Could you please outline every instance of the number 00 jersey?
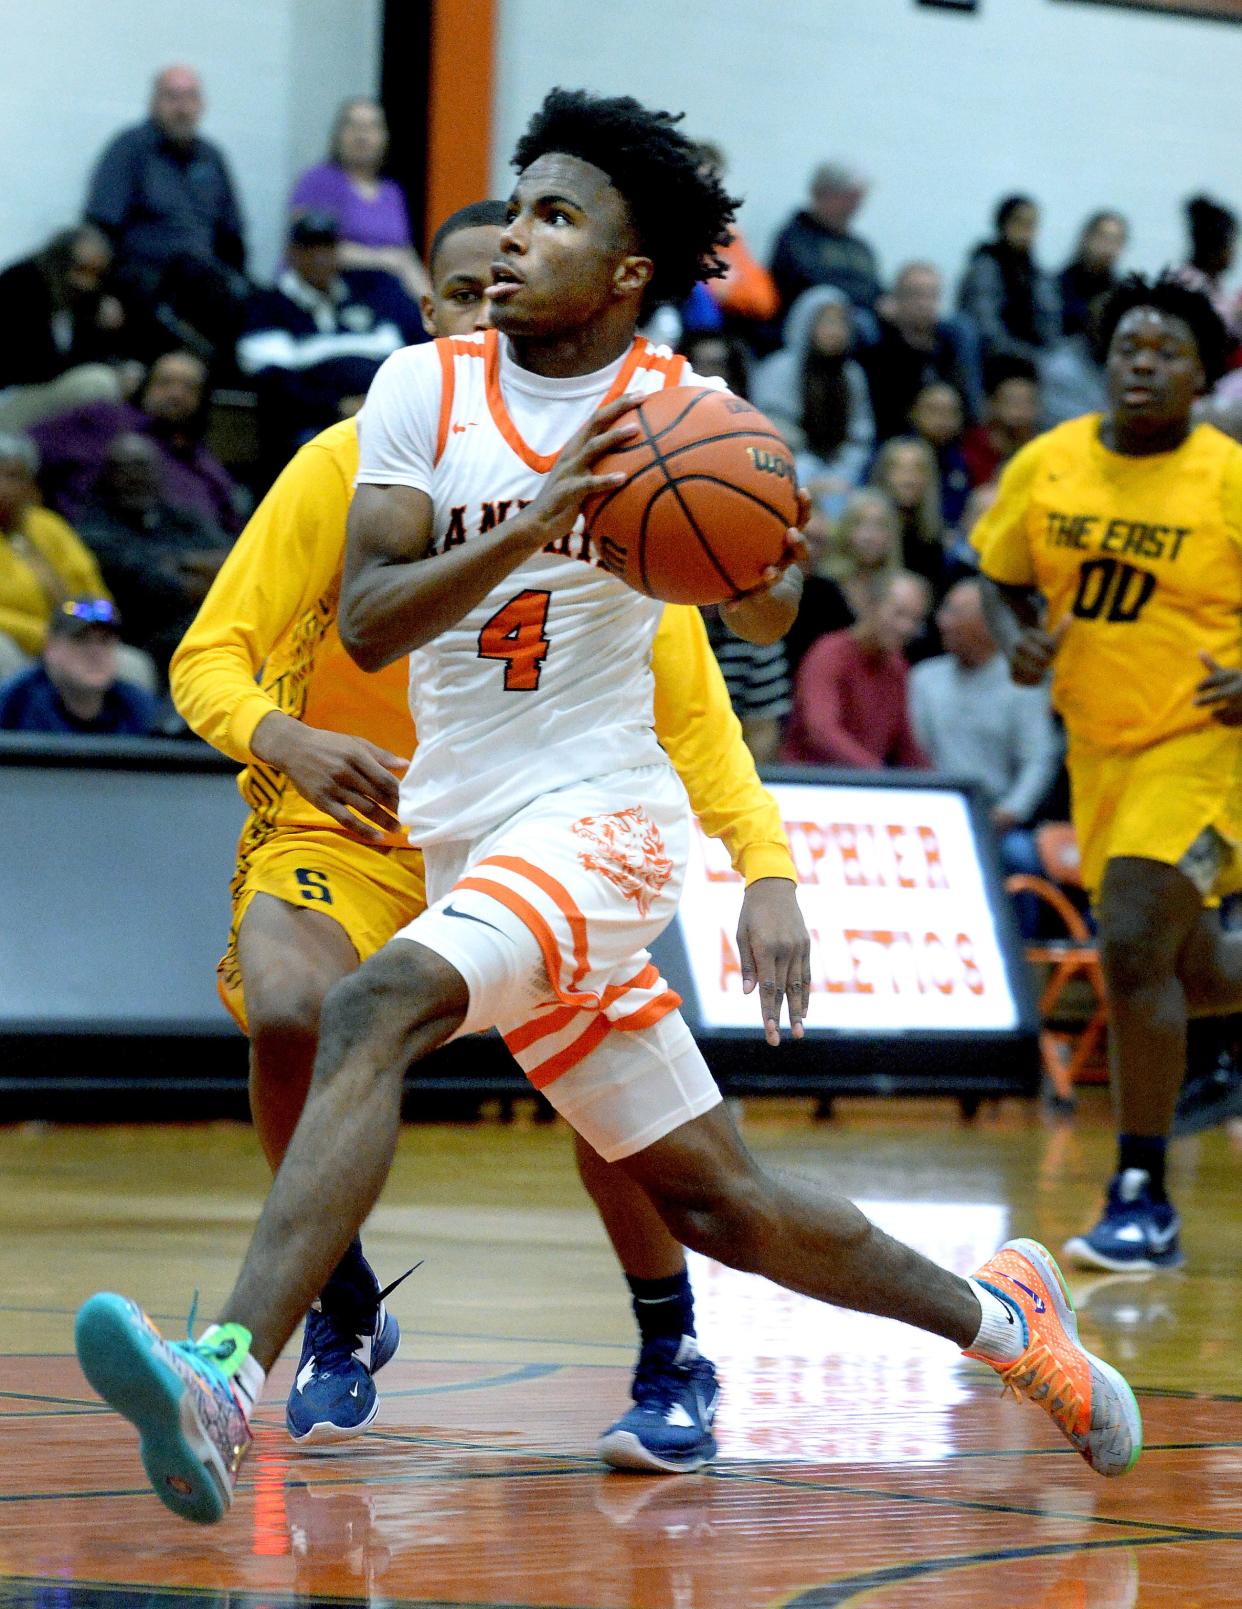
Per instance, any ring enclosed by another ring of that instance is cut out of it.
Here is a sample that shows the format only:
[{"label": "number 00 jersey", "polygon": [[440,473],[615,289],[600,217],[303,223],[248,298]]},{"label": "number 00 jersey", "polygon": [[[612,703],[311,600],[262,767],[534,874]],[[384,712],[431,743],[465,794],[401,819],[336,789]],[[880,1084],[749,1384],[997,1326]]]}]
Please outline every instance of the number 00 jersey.
[{"label": "number 00 jersey", "polygon": [[1198,652],[1204,650],[1228,668],[1242,664],[1242,448],[1211,426],[1199,425],[1176,451],[1147,457],[1122,456],[1099,441],[1100,415],[1091,415],[1062,425],[1024,447],[1003,473],[996,502],[971,534],[985,574],[999,583],[1037,587],[1047,600],[1050,631],[1071,617],[1054,663],[1053,696],[1073,739],[1103,750],[1132,751],[1212,724],[1209,714],[1193,705],[1195,687],[1205,674]]},{"label": "number 00 jersey", "polygon": [[[401,789],[400,817],[415,844],[475,839],[545,792],[587,778],[665,761],[652,729],[651,645],[663,605],[639,594],[601,568],[580,523],[570,535],[522,564],[456,624],[410,657],[410,697],[420,745]],[[710,385],[689,372],[684,360],[639,338],[617,363],[588,376],[551,379],[518,368],[503,337],[493,331],[405,349],[389,358],[376,376],[360,419],[359,484],[401,484],[425,491],[433,503],[432,553],[441,554],[490,530],[535,498],[564,444],[601,404],[626,392],[648,394],[671,384]]]}]

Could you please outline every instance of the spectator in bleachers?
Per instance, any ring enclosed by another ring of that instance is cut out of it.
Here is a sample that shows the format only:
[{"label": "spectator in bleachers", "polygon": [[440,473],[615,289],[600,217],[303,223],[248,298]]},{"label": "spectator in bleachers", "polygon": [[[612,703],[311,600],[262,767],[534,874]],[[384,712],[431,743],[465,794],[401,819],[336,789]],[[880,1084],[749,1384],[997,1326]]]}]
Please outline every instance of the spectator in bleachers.
[{"label": "spectator in bleachers", "polygon": [[905,568],[925,578],[938,599],[950,580],[946,547],[947,530],[942,512],[938,464],[932,448],[920,437],[910,436],[891,439],[879,452],[872,470],[871,484],[887,495],[896,509],[899,528],[901,562]]},{"label": "spectator in bleachers", "polygon": [[170,656],[193,617],[232,543],[225,532],[196,513],[173,505],[165,499],[162,482],[163,464],[155,444],[145,435],[124,432],[110,444],[91,502],[83,511],[79,524],[80,534],[97,558],[104,578],[124,617],[126,641],[148,652],[165,677]]},{"label": "spectator in bleachers", "polygon": [[852,626],[821,637],[806,653],[796,677],[793,712],[780,757],[790,762],[878,769],[889,767],[925,768],[928,762],[911,729],[907,697],[909,669],[903,651],[923,630],[932,595],[925,578],[902,569],[892,574]]},{"label": "spectator in bleachers", "polygon": [[806,574],[798,614],[784,641],[790,675],[795,675],[807,650],[821,636],[848,627],[864,612],[892,573],[900,568],[900,535],[896,510],[885,494],[876,490],[860,490],[851,495],[838,522],[814,515],[803,533],[811,555],[812,569]]},{"label": "spectator in bleachers", "polygon": [[259,398],[259,424],[264,456],[270,469],[278,469],[302,443],[325,427],[358,412],[373,377],[386,357],[409,341],[426,337],[409,322],[408,299],[388,273],[372,270],[341,270],[337,223],[332,213],[307,212],[295,219],[289,231],[288,264],[272,289],[257,293],[248,312],[246,332],[238,345],[238,365],[254,382]]},{"label": "spectator in bleachers", "polygon": [[1033,252],[1040,214],[1035,201],[1017,194],[1002,201],[995,212],[995,238],[977,246],[971,254],[959,290],[959,308],[978,328],[985,363],[996,358],[1020,358],[1032,364],[1061,334],[1061,310],[1056,282],[1036,263]]},{"label": "spectator in bleachers", "polygon": [[1105,354],[1099,338],[1099,315],[1105,303],[1098,299],[1089,311],[1086,323],[1082,329],[1061,339],[1041,360],[1039,367],[1039,384],[1041,404],[1039,428],[1045,430],[1085,414],[1104,411],[1108,404]]},{"label": "spectator in bleachers", "polygon": [[720,617],[717,608],[704,608],[702,612],[709,640],[725,681],[733,708],[741,724],[744,739],[758,765],[775,760],[780,743],[781,725],[791,706],[789,677],[783,644],[779,642],[766,645],[755,644],[737,637]]},{"label": "spectator in bleachers", "polygon": [[405,197],[398,183],[382,174],[390,135],[383,107],[374,98],[362,96],[346,101],[338,112],[331,135],[327,160],[304,171],[294,186],[288,205],[291,219],[308,212],[332,214],[339,230],[339,263],[342,268],[383,271],[395,277],[414,304],[429,290],[426,271],[414,246]]},{"label": "spectator in bleachers", "polygon": [[993,480],[1007,461],[1039,431],[1042,408],[1042,400],[1035,368],[1021,360],[993,365],[983,420],[964,434],[962,450],[973,485],[981,485]]},{"label": "spectator in bleachers", "polygon": [[118,278],[132,304],[152,310],[152,340],[166,347],[171,338],[208,358],[231,351],[250,284],[246,281],[243,223],[228,165],[220,149],[197,132],[205,109],[201,80],[192,67],[178,65],[165,68],[154,80],[148,119],[117,134],[101,154],[90,183],[84,214],[111,239],[116,252]]},{"label": "spectator in bleachers", "polygon": [[61,602],[50,616],[40,662],[0,686],[0,730],[29,733],[85,735],[149,735],[155,727],[156,704],[149,692],[122,679],[119,666],[120,616],[114,604],[105,597],[83,597]]},{"label": "spectator in bleachers", "polygon": [[910,409],[921,389],[939,380],[951,385],[966,399],[976,389],[961,329],[942,317],[943,279],[931,263],[911,262],[901,269],[893,283],[893,290],[882,298],[878,310],[878,339],[862,351],[860,358],[867,375],[874,412],[877,440],[882,442],[908,430]]},{"label": "spectator in bleachers", "polygon": [[1128,242],[1128,223],[1119,212],[1100,209],[1084,222],[1073,256],[1058,277],[1058,283],[1062,317],[1062,333],[1068,337],[1084,334],[1087,330],[1092,305],[1111,293],[1118,284],[1117,265]]},{"label": "spectator in bleachers", "polygon": [[774,244],[771,271],[785,314],[808,288],[827,285],[837,288],[857,308],[873,311],[881,292],[877,255],[869,243],[849,229],[866,196],[868,184],[856,171],[838,163],[822,163],[811,176],[808,206],[797,211],[782,228]]},{"label": "spectator in bleachers", "polygon": [[1231,293],[1224,283],[1236,260],[1239,225],[1238,215],[1226,206],[1201,195],[1186,201],[1184,209],[1189,237],[1190,250],[1186,265],[1179,271],[1179,276],[1189,287],[1206,293],[1235,340],[1242,339],[1242,297]]},{"label": "spectator in bleachers", "polygon": [[93,402],[121,400],[121,378],[116,365],[125,354],[125,311],[107,285],[113,250],[105,237],[93,226],[85,224],[53,236],[40,251],[9,266],[0,276],[0,329],[5,332],[0,348],[0,429],[23,430],[50,416]]},{"label": "spectator in bleachers", "polygon": [[[910,678],[910,706],[914,732],[935,769],[970,779],[980,787],[998,836],[1005,873],[1040,871],[1032,823],[1050,789],[1061,762],[1061,746],[1046,686],[1020,687],[1010,679],[1008,663],[994,641],[984,616],[980,581],[964,578],[950,589],[937,612],[936,623],[945,652],[913,667]],[[1029,926],[1037,911],[1021,912]]]},{"label": "spectator in bleachers", "polygon": [[861,482],[874,444],[874,424],[865,374],[850,354],[854,342],[853,311],[845,294],[832,286],[819,286],[803,293],[786,320],[784,346],[756,365],[751,384],[751,399],[786,435],[795,452],[798,477],[822,513],[838,515],[848,493]]},{"label": "spectator in bleachers", "polygon": [[172,506],[192,512],[235,536],[244,522],[248,499],[204,443],[208,407],[207,370],[202,360],[189,351],[173,351],[156,358],[133,404],[100,402],[45,421],[32,432],[43,459],[42,482],[49,501],[75,525],[91,494],[109,448],[120,434],[137,433],[150,438],[160,458],[164,496]]},{"label": "spectator in bleachers", "polygon": [[[727,329],[748,335],[777,317],[781,307],[780,297],[771,274],[755,258],[739,228],[734,223],[728,244],[719,250],[719,256],[728,269],[724,276],[706,282],[707,291],[720,310]],[[713,142],[700,142],[699,150],[703,166],[720,179],[725,174],[725,159],[721,148]]]},{"label": "spectator in bleachers", "polygon": [[64,519],[40,505],[37,477],[39,464],[38,450],[28,437],[0,434],[0,680],[24,668],[28,658],[40,653],[51,614],[62,601],[78,594],[107,596],[96,560]]},{"label": "spectator in bleachers", "polygon": [[949,383],[937,380],[919,390],[910,410],[909,422],[913,435],[926,442],[935,456],[938,468],[942,517],[948,526],[957,526],[971,488],[971,480],[961,448],[965,419],[965,408],[961,394]]},{"label": "spectator in bleachers", "polygon": [[723,379],[736,396],[749,397],[749,364],[747,350],[739,338],[721,331],[700,331],[683,337],[677,348],[688,360],[694,372],[701,377],[717,377]]}]

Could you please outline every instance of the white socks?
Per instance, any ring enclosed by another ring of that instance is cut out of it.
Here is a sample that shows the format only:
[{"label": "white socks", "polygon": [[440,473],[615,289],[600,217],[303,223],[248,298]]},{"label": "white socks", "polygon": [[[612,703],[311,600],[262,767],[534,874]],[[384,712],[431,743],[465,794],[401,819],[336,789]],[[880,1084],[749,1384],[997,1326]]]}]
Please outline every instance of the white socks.
[{"label": "white socks", "polygon": [[1028,1342],[1026,1323],[1019,1309],[1003,1299],[992,1290],[971,1277],[967,1282],[979,1302],[982,1315],[979,1332],[966,1351],[979,1354],[991,1362],[1000,1363],[1011,1363],[1016,1361],[1026,1349]]}]

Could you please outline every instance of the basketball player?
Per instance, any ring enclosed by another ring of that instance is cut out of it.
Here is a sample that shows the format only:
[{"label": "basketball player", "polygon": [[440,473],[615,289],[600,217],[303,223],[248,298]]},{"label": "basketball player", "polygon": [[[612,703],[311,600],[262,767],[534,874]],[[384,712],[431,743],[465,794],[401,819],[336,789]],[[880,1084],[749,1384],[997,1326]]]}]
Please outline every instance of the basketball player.
[{"label": "basketball player", "polygon": [[[404,663],[366,677],[343,652],[335,622],[350,494],[358,462],[357,424],[351,419],[320,433],[286,468],[237,543],[171,665],[172,690],[179,709],[198,734],[247,766],[240,787],[252,809],[239,846],[229,950],[218,969],[222,999],[251,1040],[251,1110],[272,1170],[282,1160],[309,1088],[321,1005],[327,991],[425,908],[422,863],[390,813],[414,740]],[[778,964],[783,947],[802,965],[807,941],[794,895],[795,874],[774,802],[759,783],[697,610],[669,607],[662,616],[653,645],[656,734],[682,776],[693,806],[725,840],[746,883],[739,944],[748,971]],[[636,1184],[578,1139],[578,1163],[625,1268],[644,1342],[635,1379],[636,1407],[604,1436],[604,1456],[667,1472],[697,1468],[714,1454],[710,1410],[716,1394],[713,1366],[695,1353],[692,1296],[683,1253]],[[373,1376],[394,1354],[399,1333],[356,1238],[311,1308],[285,1422],[297,1442],[341,1441],[362,1432],[379,1411]],[[460,210],[439,227],[427,261],[433,291],[423,302],[429,334],[447,336],[483,328],[506,204],[491,200]],[[748,627],[747,611],[765,600],[746,600],[732,612],[736,628]]]},{"label": "basketball player", "polygon": [[1003,474],[998,499],[973,532],[1015,681],[1034,685],[1053,669],[1053,697],[1066,722],[1074,820],[1084,879],[1094,901],[1110,1009],[1110,1056],[1119,1131],[1117,1163],[1102,1216],[1092,1229],[1068,1242],[1067,1253],[1088,1266],[1116,1270],[1170,1268],[1181,1263],[1178,1216],[1165,1191],[1166,1146],[1185,1065],[1187,1016],[1242,1010],[1242,941],[1225,937],[1212,904],[1242,884],[1237,848],[1242,838],[1242,448],[1208,424],[1192,426],[1192,405],[1223,365],[1227,336],[1208,298],[1166,278],[1153,285],[1134,277],[1117,290],[1104,315],[1110,409],[1061,425],[1021,450]]},{"label": "basketball player", "polygon": [[[686,851],[685,794],[651,734],[650,644],[660,608],[603,570],[575,530],[584,497],[617,481],[591,471],[596,459],[636,430],[623,417],[634,399],[664,384],[671,360],[634,334],[646,302],[683,297],[697,279],[716,272],[734,205],[671,119],[632,100],[553,90],[516,148],[517,180],[490,290],[493,330],[396,354],[379,373],[365,408],[340,617],[343,641],[366,669],[409,653],[418,750],[401,787],[400,816],[426,857],[429,909],[332,990],[323,1007],[312,1088],[221,1321],[195,1341],[167,1343],[135,1304],[107,1293],[87,1301],[77,1318],[78,1353],[91,1384],[138,1426],[153,1489],[179,1515],[208,1522],[224,1514],[249,1437],[248,1416],[270,1366],[375,1202],[394,1155],[404,1067],[456,1034],[496,1023],[529,1076],[604,1160],[621,1163],[683,1245],[823,1300],[895,1318],[949,1338],[1044,1408],[1097,1472],[1123,1474],[1141,1450],[1138,1408],[1121,1375],[1083,1350],[1054,1262],[1031,1240],[1008,1243],[971,1280],[946,1272],[878,1230],[851,1204],[799,1180],[771,1175],[749,1155],[646,947],[673,913]],[[792,1025],[804,1017],[807,974],[784,980]],[[766,1020],[779,1012],[780,979],[759,979]],[[502,500],[509,517],[487,521]]]}]

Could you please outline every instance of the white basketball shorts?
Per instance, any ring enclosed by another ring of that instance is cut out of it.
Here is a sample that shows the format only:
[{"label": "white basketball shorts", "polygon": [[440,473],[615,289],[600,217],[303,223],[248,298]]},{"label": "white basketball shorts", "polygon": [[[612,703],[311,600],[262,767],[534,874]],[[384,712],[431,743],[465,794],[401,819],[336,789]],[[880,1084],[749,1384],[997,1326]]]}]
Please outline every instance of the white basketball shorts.
[{"label": "white basketball shorts", "polygon": [[720,1093],[676,1008],[681,998],[667,986],[646,949],[675,913],[686,861],[689,821],[685,792],[672,768],[658,764],[573,784],[536,799],[478,842],[431,845],[425,855],[429,909],[394,936],[429,948],[456,968],[467,984],[470,1005],[458,1034],[496,1027],[529,1079],[606,1161],[633,1154],[720,1102]]}]

